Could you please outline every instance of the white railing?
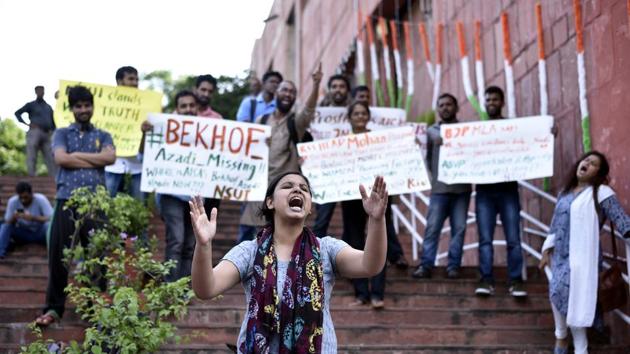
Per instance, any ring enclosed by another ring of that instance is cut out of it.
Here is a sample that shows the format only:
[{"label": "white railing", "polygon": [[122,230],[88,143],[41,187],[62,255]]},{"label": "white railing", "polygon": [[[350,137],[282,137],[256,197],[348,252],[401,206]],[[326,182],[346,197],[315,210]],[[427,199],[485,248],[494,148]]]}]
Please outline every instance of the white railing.
[{"label": "white railing", "polygon": [[[426,229],[427,220],[417,207],[417,200],[427,208],[429,204],[429,197],[421,192],[418,192],[400,196],[400,201],[407,211],[405,212],[396,204],[392,205],[393,220],[395,229],[399,233],[401,225],[412,236],[412,257],[414,261],[418,260],[419,250],[423,243],[424,238],[418,229],[420,223]],[[522,235],[532,235],[545,239],[549,231],[549,226],[526,211],[521,209],[520,215],[523,221],[529,223],[532,227],[525,227],[521,224]],[[519,186],[555,205],[558,201],[555,197],[541,190],[530,182],[519,181]],[[623,277],[630,289],[630,263],[626,260],[630,258],[630,241],[624,239],[616,230],[614,236],[624,241],[626,253],[626,258],[618,257],[619,261],[626,261],[627,269]],[[525,242],[526,238],[521,236],[521,246],[524,252],[538,260],[542,259],[542,254],[531,245]],[[463,245],[463,252],[479,248],[478,241]],[[630,326],[630,316],[619,310],[613,311]],[[468,213],[467,226],[476,222],[476,214],[469,210]],[[438,265],[439,261],[447,257],[448,252],[437,253],[435,264]],[[506,240],[496,240],[492,242],[494,246],[506,246]],[[546,266],[545,271],[548,280],[552,278],[551,270]],[[527,275],[526,269],[527,262],[523,262],[523,276],[525,280]],[[441,234],[449,232],[451,227],[445,227],[441,230]],[[610,268],[610,264],[604,260],[603,264],[605,268]],[[604,225],[604,230],[611,232],[610,226]],[[604,253],[605,257],[612,258],[612,254]],[[471,196],[471,201],[475,196],[474,191]],[[497,224],[501,226],[501,221],[497,219]],[[409,217],[404,214],[408,213]]]}]

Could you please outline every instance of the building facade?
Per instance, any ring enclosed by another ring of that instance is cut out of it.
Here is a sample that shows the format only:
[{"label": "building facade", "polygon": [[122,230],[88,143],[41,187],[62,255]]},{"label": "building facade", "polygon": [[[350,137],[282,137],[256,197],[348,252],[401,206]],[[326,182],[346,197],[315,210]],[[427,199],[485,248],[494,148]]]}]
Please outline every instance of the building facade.
[{"label": "building facade", "polygon": [[[370,64],[376,62],[381,79],[386,76],[379,17],[394,21],[403,64],[400,72],[407,92],[407,68],[404,63],[406,55],[403,23],[408,22],[414,74],[414,95],[408,115],[408,120],[416,120],[431,109],[433,86],[427,67],[418,24],[423,23],[426,29],[432,64],[436,62],[436,28],[441,24],[443,29],[442,36],[441,92],[454,93],[461,105],[460,118],[465,121],[476,120],[480,118],[467,100],[464,90],[456,25],[461,20],[473,90],[477,91],[474,63],[475,22],[480,21],[480,48],[485,86],[495,85],[505,88],[503,28],[501,14],[507,14],[513,70],[516,116],[538,116],[541,111],[539,82],[536,1],[532,0],[318,0],[275,0],[263,34],[253,48],[251,68],[260,75],[270,69],[277,70],[297,84],[299,100],[303,100],[310,89],[310,74],[321,60],[325,76],[344,72],[355,83],[360,82],[357,51],[357,38],[362,39],[366,81],[375,93]],[[586,97],[590,114],[592,148],[607,154],[611,163],[611,183],[626,210],[630,210],[630,168],[628,134],[630,130],[630,119],[625,100],[630,88],[630,19],[626,0],[581,0],[584,41],[584,56],[586,80]],[[566,172],[583,152],[579,91],[574,2],[570,0],[546,0],[541,2],[542,30],[547,71],[548,111],[555,119],[559,132],[556,139],[554,173],[551,183],[551,193],[557,193],[562,186]],[[372,21],[376,56],[373,61],[370,53],[366,22]],[[390,49],[388,65],[395,78],[391,28],[387,22],[387,39]],[[386,104],[390,102],[385,84],[381,81]]]}]

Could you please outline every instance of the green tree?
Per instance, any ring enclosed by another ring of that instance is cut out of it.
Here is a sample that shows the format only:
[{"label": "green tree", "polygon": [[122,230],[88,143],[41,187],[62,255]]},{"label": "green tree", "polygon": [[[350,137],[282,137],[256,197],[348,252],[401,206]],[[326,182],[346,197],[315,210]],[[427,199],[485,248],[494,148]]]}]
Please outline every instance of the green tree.
[{"label": "green tree", "polygon": [[[25,149],[26,149],[26,133],[21,129],[17,125],[13,119],[7,118],[0,120],[0,175],[14,175],[23,176],[27,174]],[[37,164],[36,169],[37,175],[47,175],[47,170],[40,157]]]},{"label": "green tree", "polygon": [[[232,77],[232,76],[221,75],[216,77],[218,84],[217,90],[212,99],[211,105],[212,109],[218,112],[226,119],[234,119],[240,103],[243,97],[249,94],[249,90],[247,80],[247,71],[241,75]],[[165,95],[166,99],[163,103],[163,112],[170,112],[174,111],[174,97],[176,93],[184,89],[193,90],[195,85],[196,76],[191,75],[187,75],[174,78],[171,72],[167,70],[158,70],[142,75],[141,81],[147,83],[149,89],[160,91]]]},{"label": "green tree", "polygon": [[[169,341],[180,342],[183,338],[177,335],[175,322],[184,318],[193,293],[189,286],[190,278],[186,277],[170,283],[165,281],[165,277],[175,265],[174,261],[161,262],[153,255],[157,248],[157,240],[154,236],[147,245],[138,238],[148,226],[150,213],[142,203],[127,195],[121,193],[113,199],[102,185],[94,191],[84,188],[75,190],[65,206],[76,209],[75,232],[71,237],[71,246],[64,250],[64,260],[67,268],[74,268],[71,280],[65,290],[76,307],[76,311],[87,324],[83,342],[71,341],[65,349],[54,352],[66,354],[101,353],[153,353]],[[32,327],[36,340],[27,345],[21,347],[21,352],[31,354],[47,353],[54,344],[52,340],[44,338],[36,328]],[[91,241],[85,246],[80,243],[78,235],[80,229],[89,220],[96,223],[98,227],[89,231]]]}]

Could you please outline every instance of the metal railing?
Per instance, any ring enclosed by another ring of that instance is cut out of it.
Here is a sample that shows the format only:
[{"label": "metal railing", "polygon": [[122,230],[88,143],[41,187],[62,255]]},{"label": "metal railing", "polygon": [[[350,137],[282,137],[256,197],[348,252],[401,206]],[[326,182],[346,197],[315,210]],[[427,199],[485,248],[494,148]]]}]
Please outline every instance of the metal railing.
[{"label": "metal railing", "polygon": [[[393,222],[397,233],[402,226],[412,237],[412,257],[414,261],[418,261],[419,249],[423,245],[424,238],[418,228],[421,224],[426,229],[427,219],[419,210],[417,201],[428,208],[430,201],[429,197],[420,191],[412,194],[400,195],[400,203],[405,206],[405,211],[397,204],[392,205]],[[521,225],[522,235],[531,235],[539,237],[544,241],[549,231],[549,226],[525,210],[521,210],[520,215],[523,221]],[[519,181],[519,186],[554,205],[557,203],[557,198],[545,192],[529,182]],[[614,236],[624,241],[626,254],[626,258],[618,257],[618,261],[626,262],[627,267],[626,274],[622,273],[625,281],[630,286],[630,262],[626,261],[630,258],[630,242],[624,239],[616,230]],[[524,241],[529,238],[521,237],[521,246],[524,252],[538,260],[542,259],[542,254],[531,245]],[[630,316],[618,309],[613,312],[630,325]],[[464,252],[480,247],[478,241],[463,245]],[[467,226],[476,222],[476,213],[468,210]],[[437,253],[435,264],[438,265],[439,261],[447,257],[448,252]],[[506,246],[506,240],[493,240],[493,246]],[[548,281],[552,278],[550,267],[546,267],[545,271]],[[523,262],[523,277],[526,278],[527,274],[526,270],[527,262]],[[443,227],[440,234],[448,233],[451,227]],[[603,265],[606,269],[610,268],[610,264],[604,260]],[[602,252],[607,258],[614,258],[611,254]],[[606,224],[604,230],[611,233],[610,227]],[[474,191],[471,196],[471,201],[476,197]],[[501,221],[497,219],[497,224],[501,226]],[[529,226],[523,227],[526,222]],[[408,213],[409,217],[404,214]]]}]

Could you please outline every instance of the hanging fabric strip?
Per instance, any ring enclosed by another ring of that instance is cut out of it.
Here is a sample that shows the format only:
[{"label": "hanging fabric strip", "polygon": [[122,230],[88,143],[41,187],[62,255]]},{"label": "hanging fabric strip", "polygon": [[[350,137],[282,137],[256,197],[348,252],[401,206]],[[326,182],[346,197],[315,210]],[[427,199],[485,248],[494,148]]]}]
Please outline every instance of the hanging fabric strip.
[{"label": "hanging fabric strip", "polygon": [[384,104],[383,94],[381,86],[380,79],[378,63],[375,44],[374,41],[374,32],[371,18],[368,16],[366,19],[366,27],[368,35],[368,39],[370,52],[371,68],[373,87],[376,92],[377,98],[377,106],[383,106]]},{"label": "hanging fabric strip", "polygon": [[436,31],[436,61],[434,78],[433,95],[432,104],[432,108],[435,112],[437,105],[437,99],[439,96],[440,90],[441,72],[442,56],[442,52],[443,46],[442,41],[443,23],[438,23]]},{"label": "hanging fabric strip", "polygon": [[470,78],[468,56],[467,58],[467,53],[464,35],[463,23],[459,20],[456,24],[456,28],[458,43],[460,57],[460,61],[462,73],[462,77],[465,94],[468,100],[477,113],[481,118],[482,112],[477,99],[474,94]]},{"label": "hanging fabric strip", "polygon": [[357,59],[358,79],[360,85],[365,85],[365,61],[364,54],[363,31],[363,25],[362,20],[363,20],[361,8],[360,1],[356,0],[355,3],[358,8],[357,25],[356,50]]},{"label": "hanging fabric strip", "polygon": [[507,96],[508,118],[512,118],[516,117],[516,107],[515,98],[514,81],[512,63],[512,56],[510,44],[510,38],[508,16],[506,12],[502,12],[501,19],[503,38],[504,64],[505,78],[506,82]]},{"label": "hanging fabric strip", "polygon": [[397,98],[396,103],[392,102],[391,107],[395,106],[399,108],[403,108],[404,97],[403,92],[403,83],[402,66],[400,52],[398,42],[398,31],[396,22],[393,20],[389,21],[392,39],[392,43],[396,76],[396,88],[397,86],[396,94]]},{"label": "hanging fabric strip", "polygon": [[590,126],[590,119],[586,94],[586,78],[584,58],[583,26],[582,19],[582,12],[581,5],[579,0],[574,0],[573,5],[575,17],[576,45],[578,72],[579,100],[581,116],[583,151],[587,152],[591,150]]},{"label": "hanging fabric strip", "polygon": [[407,94],[405,106],[405,109],[408,115],[411,110],[411,106],[413,98],[414,90],[414,74],[413,51],[412,44],[410,34],[410,23],[406,21],[403,25],[405,41],[406,60],[407,72]]},{"label": "hanging fabric strip", "polygon": [[379,17],[378,22],[378,30],[382,43],[383,61],[385,72],[385,77],[389,100],[390,106],[394,107],[396,100],[395,95],[392,75],[391,70],[391,64],[389,46],[387,35],[388,34],[386,22],[383,17]]},{"label": "hanging fabric strip", "polygon": [[477,20],[475,23],[474,41],[475,59],[475,73],[477,88],[477,95],[480,108],[482,112],[481,116],[481,120],[487,120],[488,116],[485,110],[485,99],[484,95],[485,87],[485,78],[483,64],[482,60],[481,43],[481,21]]},{"label": "hanging fabric strip", "polygon": [[423,46],[423,50],[425,58],[425,61],[428,73],[431,80],[433,82],[435,81],[433,65],[432,66],[431,57],[429,43],[425,25],[424,23],[420,23],[418,27],[421,40]]}]

